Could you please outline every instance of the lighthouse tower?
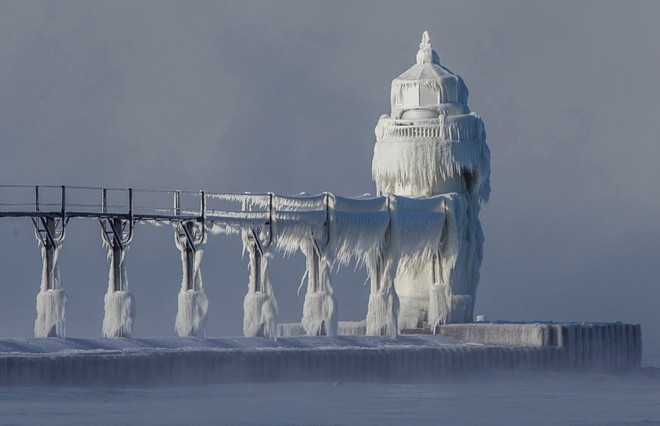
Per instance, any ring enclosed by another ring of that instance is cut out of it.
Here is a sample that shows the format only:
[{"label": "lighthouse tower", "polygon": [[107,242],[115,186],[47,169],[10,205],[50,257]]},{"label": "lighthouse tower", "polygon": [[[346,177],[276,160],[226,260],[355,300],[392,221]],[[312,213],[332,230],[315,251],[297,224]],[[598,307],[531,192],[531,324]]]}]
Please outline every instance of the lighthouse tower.
[{"label": "lighthouse tower", "polygon": [[400,300],[398,329],[414,328],[426,323],[432,326],[448,323],[463,323],[472,321],[482,255],[483,235],[478,216],[481,204],[489,197],[490,153],[486,144],[484,126],[481,118],[469,110],[467,103],[468,89],[460,77],[441,65],[438,54],[432,49],[428,32],[424,32],[415,64],[391,83],[391,114],[381,116],[375,129],[376,137],[372,167],[372,174],[379,194],[391,194],[419,198],[446,194],[445,210],[447,219],[442,242],[434,259],[420,265],[399,265],[395,281],[395,289]]}]

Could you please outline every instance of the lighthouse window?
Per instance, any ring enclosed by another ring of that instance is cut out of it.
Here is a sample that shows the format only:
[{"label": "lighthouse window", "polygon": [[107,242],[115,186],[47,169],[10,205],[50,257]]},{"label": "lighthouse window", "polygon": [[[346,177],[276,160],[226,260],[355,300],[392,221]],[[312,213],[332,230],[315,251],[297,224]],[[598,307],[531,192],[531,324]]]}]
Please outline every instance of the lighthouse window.
[{"label": "lighthouse window", "polygon": [[437,105],[438,103],[438,96],[437,92],[430,89],[426,87],[420,87],[420,106]]},{"label": "lighthouse window", "polygon": [[407,106],[419,106],[419,99],[418,88],[414,86],[406,89],[403,93],[403,104]]}]

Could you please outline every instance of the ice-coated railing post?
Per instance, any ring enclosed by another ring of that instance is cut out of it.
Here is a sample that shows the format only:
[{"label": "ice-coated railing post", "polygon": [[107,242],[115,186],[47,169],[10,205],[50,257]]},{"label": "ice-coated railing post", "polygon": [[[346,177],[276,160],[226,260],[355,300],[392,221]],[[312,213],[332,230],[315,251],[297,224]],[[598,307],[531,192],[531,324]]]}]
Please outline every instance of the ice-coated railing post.
[{"label": "ice-coated railing post", "polygon": [[318,336],[323,335],[336,336],[338,327],[337,306],[330,278],[330,255],[329,251],[330,233],[330,222],[329,194],[325,192],[324,197],[324,206],[325,214],[324,231],[321,242],[313,232],[309,237],[301,242],[300,249],[306,258],[306,266],[307,288],[303,308],[302,325],[307,335]]},{"label": "ice-coated railing post", "polygon": [[250,282],[252,286],[251,291],[254,292],[262,292],[261,283],[261,266],[263,255],[263,248],[260,241],[254,230],[249,230],[250,234],[248,238],[250,246],[249,250],[251,254],[253,253],[254,260],[251,259],[251,265],[253,265],[250,269]]},{"label": "ice-coated railing post", "polygon": [[[35,337],[43,338],[48,337],[65,337],[65,311],[67,298],[61,286],[58,261],[60,248],[65,236],[65,228],[68,220],[66,216],[65,195],[65,187],[61,186],[61,208],[59,213],[53,214],[46,212],[32,218],[35,229],[35,235],[41,248],[42,260],[42,272],[41,283],[36,305],[37,315],[34,328]],[[35,211],[41,213],[39,197],[39,186],[35,186]]]},{"label": "ice-coated railing post", "polygon": [[[448,218],[450,213],[447,206],[447,198],[442,198],[442,211],[445,215],[441,237],[440,244],[433,256],[431,262],[431,271],[432,277],[431,284],[429,288],[429,306],[426,321],[433,330],[434,335],[440,326],[447,323],[449,314],[451,309],[451,289],[445,277],[445,271],[443,267],[443,254],[448,250],[444,250],[447,243],[449,230],[448,225]],[[447,258],[452,256],[444,256],[445,261],[451,270],[451,262],[447,262]]]},{"label": "ice-coated railing post", "polygon": [[[271,283],[268,267],[269,254],[268,250],[273,240],[273,205],[272,194],[269,194],[268,231],[251,228],[242,231],[243,250],[249,254],[249,273],[248,290],[243,303],[244,311],[243,332],[246,337],[264,337],[276,339],[277,335],[277,322],[278,310]],[[242,211],[251,211],[250,199],[246,197],[243,202]],[[268,233],[268,241],[265,245],[261,240],[263,233]]]},{"label": "ice-coated railing post", "polygon": [[[201,270],[201,262],[203,254],[203,246],[206,242],[207,237],[206,230],[206,195],[204,191],[200,191],[200,211],[197,220],[186,219],[178,220],[173,223],[176,245],[180,252],[182,265],[182,279],[180,291],[178,295],[178,309],[175,324],[175,330],[180,337],[205,337],[206,316],[208,308],[208,300],[204,291]],[[180,191],[175,191],[174,196],[174,210],[175,216],[181,216]]]},{"label": "ice-coated railing post", "polygon": [[102,336],[110,338],[131,337],[136,311],[135,301],[132,293],[129,288],[125,265],[125,255],[132,240],[134,226],[132,189],[128,188],[128,214],[124,217],[108,214],[107,195],[107,188],[102,188],[102,215],[99,219],[101,228],[104,247],[108,250],[107,256],[109,264],[108,289],[104,298],[104,318],[102,328]]},{"label": "ice-coated railing post", "polygon": [[383,247],[374,247],[369,254],[366,264],[370,281],[370,294],[366,322],[366,334],[374,336],[386,335],[395,338],[398,334],[399,299],[394,286],[394,282],[398,261],[395,230],[396,222],[396,202],[392,203],[393,196],[387,195],[387,208],[390,218]]},{"label": "ice-coated railing post", "polygon": [[61,214],[63,222],[63,224],[66,219],[66,188],[63,184],[61,187]]}]

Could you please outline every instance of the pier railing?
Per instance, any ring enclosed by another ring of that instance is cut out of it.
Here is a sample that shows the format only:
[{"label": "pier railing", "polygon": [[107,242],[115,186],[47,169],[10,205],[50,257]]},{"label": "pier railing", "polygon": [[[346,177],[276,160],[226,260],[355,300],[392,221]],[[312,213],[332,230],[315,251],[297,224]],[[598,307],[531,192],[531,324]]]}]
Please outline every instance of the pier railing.
[{"label": "pier railing", "polygon": [[[262,199],[270,194],[226,193],[209,193],[205,191],[165,190],[151,190],[145,189],[39,185],[35,186],[19,185],[0,185],[0,217],[52,217],[66,220],[73,218],[88,218],[95,219],[121,217],[138,221],[150,221],[177,222],[191,220],[221,220],[236,217],[254,218],[259,217],[267,218],[267,210],[246,212],[240,203],[247,198]],[[251,203],[253,207],[260,203]]]},{"label": "pier railing", "polygon": [[[168,225],[173,228],[176,247],[180,250],[183,270],[176,326],[178,335],[203,337],[207,303],[202,283],[200,265],[204,246],[209,234],[238,234],[242,236],[243,248],[249,255],[250,277],[244,312],[244,334],[253,336],[276,337],[277,310],[268,272],[269,251],[276,250],[289,254],[299,250],[306,256],[308,288],[315,295],[308,300],[323,299],[323,304],[309,308],[309,312],[321,306],[332,306],[315,313],[319,318],[307,332],[313,335],[336,332],[335,302],[328,274],[332,265],[328,259],[336,259],[340,265],[354,259],[366,263],[372,284],[372,292],[379,292],[385,301],[395,291],[389,275],[383,272],[384,265],[417,256],[431,261],[432,253],[439,253],[448,215],[458,194],[446,194],[421,200],[395,196],[345,198],[326,193],[315,195],[282,196],[271,193],[226,193],[174,190],[169,191],[125,188],[37,185],[0,185],[0,218],[26,218],[32,221],[42,254],[42,279],[37,301],[37,318],[34,331],[37,337],[63,337],[66,298],[60,278],[58,259],[70,220],[97,220],[101,226],[103,243],[107,250],[110,269],[103,327],[104,337],[126,337],[131,335],[135,309],[124,266],[126,251],[133,238],[134,227],[139,224]],[[396,311],[385,306],[377,312],[385,312],[384,324],[395,324]],[[375,326],[373,333],[395,335],[397,331],[390,326]],[[398,250],[388,250],[395,243]]]}]

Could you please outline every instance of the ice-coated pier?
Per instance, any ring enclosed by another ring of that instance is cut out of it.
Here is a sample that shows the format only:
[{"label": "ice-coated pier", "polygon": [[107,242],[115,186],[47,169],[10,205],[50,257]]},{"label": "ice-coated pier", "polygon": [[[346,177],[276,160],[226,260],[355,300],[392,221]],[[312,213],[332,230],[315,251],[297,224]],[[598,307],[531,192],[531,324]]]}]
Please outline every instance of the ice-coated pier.
[{"label": "ice-coated pier", "polygon": [[[547,323],[543,322],[527,323],[517,323],[497,322],[490,323],[449,324],[438,326],[435,331],[436,335],[450,337],[465,344],[504,348],[554,348],[561,354],[555,363],[527,364],[531,368],[605,369],[623,369],[640,367],[642,352],[642,341],[641,326],[637,324],[611,323]],[[366,328],[363,322],[339,322],[338,336],[347,336],[364,335]],[[299,324],[280,324],[278,328],[279,335],[288,337],[304,336],[304,331]],[[403,336],[418,335],[433,335],[433,330],[427,329],[402,329]],[[501,365],[489,364],[488,367],[501,368]]]},{"label": "ice-coated pier", "polygon": [[[478,213],[490,195],[490,152],[482,119],[468,107],[468,88],[461,77],[443,66],[425,31],[413,65],[392,81],[390,113],[382,115],[376,124],[372,174],[377,194],[345,197],[328,193],[291,195],[56,186],[0,185],[0,218],[32,220],[42,256],[42,276],[36,300],[35,338],[0,339],[0,385],[113,385],[291,380],[356,381],[383,381],[437,380],[446,376],[488,369],[624,369],[640,367],[642,350],[641,326],[621,323],[473,323],[484,238]],[[132,296],[125,264],[137,225],[161,226],[174,232],[174,243],[181,256],[181,280],[171,280],[179,289],[174,327],[178,338],[132,338],[138,301]],[[60,277],[59,260],[70,220],[98,220],[109,266],[101,339],[65,338],[66,277]],[[208,304],[202,277],[202,259],[208,236],[239,235],[250,268],[243,305],[243,336],[239,338],[205,338]],[[306,258],[300,287],[306,289],[300,324],[278,324],[278,306],[268,267],[278,253],[284,259],[298,251]],[[339,322],[332,272],[351,263],[366,269],[370,286],[365,321]]]},{"label": "ice-coated pier", "polygon": [[[63,339],[15,338],[0,340],[0,386],[66,385],[137,385],[171,383],[291,381],[432,381],[455,375],[491,369],[600,370],[618,370],[639,367],[641,360],[641,331],[639,325],[621,324],[553,324],[531,323],[527,324],[465,324],[440,327],[440,334],[405,334],[393,339],[383,336],[281,337],[276,340],[252,337],[222,338],[146,338],[142,339],[74,338]],[[356,323],[340,324],[339,333],[356,329]],[[280,329],[293,331],[294,327],[281,325]]]}]

